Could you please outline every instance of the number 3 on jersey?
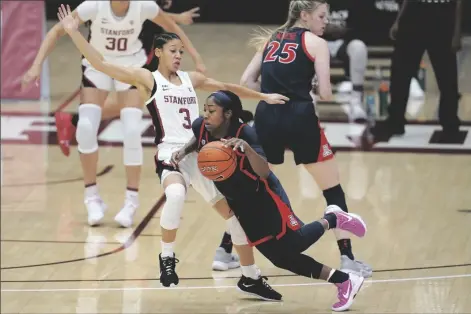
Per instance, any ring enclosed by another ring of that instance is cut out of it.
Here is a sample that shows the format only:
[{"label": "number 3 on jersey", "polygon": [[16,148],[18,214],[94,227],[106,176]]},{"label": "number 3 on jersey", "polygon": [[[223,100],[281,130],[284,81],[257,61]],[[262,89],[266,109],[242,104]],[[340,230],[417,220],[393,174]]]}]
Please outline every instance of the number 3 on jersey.
[{"label": "number 3 on jersey", "polygon": [[191,129],[192,127],[191,119],[189,110],[185,108],[180,108],[179,113],[183,113],[184,115],[184,117],[185,123],[182,123],[182,126],[186,129]]},{"label": "number 3 on jersey", "polygon": [[281,44],[277,41],[273,41],[268,44],[269,50],[264,59],[263,62],[274,62],[277,60],[283,64],[288,64],[292,62],[296,59],[296,49],[298,48],[298,44],[294,43],[288,43],[284,44],[281,51],[281,55],[277,54],[280,48]]}]

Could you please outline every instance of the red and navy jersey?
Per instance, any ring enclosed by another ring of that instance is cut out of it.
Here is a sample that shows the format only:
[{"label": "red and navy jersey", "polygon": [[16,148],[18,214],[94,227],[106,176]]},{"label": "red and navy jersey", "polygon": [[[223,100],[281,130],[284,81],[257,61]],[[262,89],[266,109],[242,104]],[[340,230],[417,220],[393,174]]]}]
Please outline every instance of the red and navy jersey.
[{"label": "red and navy jersey", "polygon": [[314,67],[314,60],[306,49],[305,42],[305,33],[309,30],[302,28],[291,28],[284,32],[275,33],[265,47],[263,54],[261,73],[261,91],[264,93],[278,93],[283,95],[289,97],[291,102],[313,101],[312,97],[310,93],[312,89],[312,80],[315,74]]},{"label": "red and navy jersey", "polygon": [[[252,168],[249,161],[243,152],[237,149],[237,166],[233,175],[224,181],[214,182],[217,188],[226,198],[230,207],[238,219],[250,242],[254,246],[276,237],[281,238],[286,232],[286,227],[295,230],[301,227],[302,223],[293,213],[287,196],[277,177],[272,172],[267,179],[260,178]],[[227,139],[235,137],[243,139],[261,156],[266,156],[258,141],[255,129],[245,124],[237,123],[229,127]],[[204,119],[200,117],[193,122],[193,131],[198,143],[198,151],[209,142],[221,140],[211,136],[204,126]]]}]

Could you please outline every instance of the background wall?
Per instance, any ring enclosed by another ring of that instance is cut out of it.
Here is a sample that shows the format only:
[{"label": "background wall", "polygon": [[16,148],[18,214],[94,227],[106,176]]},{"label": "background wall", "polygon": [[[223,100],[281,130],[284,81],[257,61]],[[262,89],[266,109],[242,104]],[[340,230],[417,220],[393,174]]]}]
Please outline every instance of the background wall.
[{"label": "background wall", "polygon": [[[191,8],[197,6],[201,7],[201,18],[197,21],[202,22],[265,24],[282,24],[286,20],[287,10],[289,4],[289,0],[174,0],[174,4],[171,11],[180,12]],[[374,45],[389,45],[388,31],[396,16],[398,8],[401,2],[400,0],[329,0],[332,9],[346,7],[354,5],[362,12],[361,26],[361,33],[359,37],[369,44]],[[58,1],[54,0],[49,0],[46,2],[48,19],[56,19],[57,8],[60,3],[68,3],[74,8],[83,1],[71,0]],[[463,31],[471,34],[471,0],[464,0],[463,3],[464,8],[463,13]]]}]

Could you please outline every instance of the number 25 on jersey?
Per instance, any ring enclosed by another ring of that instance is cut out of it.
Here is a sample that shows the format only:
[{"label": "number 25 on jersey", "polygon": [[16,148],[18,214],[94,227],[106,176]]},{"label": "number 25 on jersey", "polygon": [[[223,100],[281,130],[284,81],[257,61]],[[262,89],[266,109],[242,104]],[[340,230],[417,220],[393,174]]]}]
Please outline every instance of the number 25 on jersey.
[{"label": "number 25 on jersey", "polygon": [[283,64],[288,64],[292,62],[296,59],[296,50],[298,47],[298,43],[285,43],[282,47],[280,51],[281,44],[277,41],[273,41],[268,44],[268,52],[265,57],[263,61],[264,63],[269,62],[273,62],[278,61]]}]

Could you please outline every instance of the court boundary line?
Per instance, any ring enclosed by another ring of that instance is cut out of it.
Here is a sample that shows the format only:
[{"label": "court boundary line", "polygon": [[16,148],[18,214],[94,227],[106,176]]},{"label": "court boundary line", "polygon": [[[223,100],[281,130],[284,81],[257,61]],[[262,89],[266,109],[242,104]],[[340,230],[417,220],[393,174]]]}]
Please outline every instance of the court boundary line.
[{"label": "court boundary line", "polygon": [[[4,280],[0,281],[0,283],[49,283],[56,282],[54,283],[75,282],[116,282],[120,281],[124,282],[141,281],[155,281],[159,279],[156,276],[151,278],[120,278],[98,279],[67,279],[45,280]],[[426,270],[452,268],[471,267],[471,263],[469,264],[460,264],[442,265],[423,267],[400,268],[386,269],[373,270],[373,274],[393,272],[406,271]],[[287,274],[269,275],[265,274],[266,277],[275,279],[280,278],[300,277],[299,275],[292,273]],[[180,281],[208,280],[214,280],[216,277],[210,277],[180,277]],[[235,276],[229,275],[227,276],[221,276],[217,279],[239,279],[241,276]],[[142,233],[140,236],[144,236]]]},{"label": "court boundary line", "polygon": [[[120,291],[130,291],[161,290],[174,291],[191,290],[214,289],[237,289],[236,285],[227,286],[229,285],[219,286],[212,285],[210,286],[178,286],[169,288],[165,287],[134,287],[112,288],[74,288],[40,289],[1,289],[1,292],[66,292],[89,291],[105,291],[109,292]],[[372,280],[366,279],[365,284],[390,283],[394,283],[414,281],[442,280],[464,278],[471,278],[471,274],[463,274],[459,275],[452,275],[434,276],[416,277],[396,278]],[[293,287],[316,286],[324,286],[331,285],[331,283],[325,282],[315,282],[313,283],[303,283],[281,284],[271,284],[272,287]]]}]

